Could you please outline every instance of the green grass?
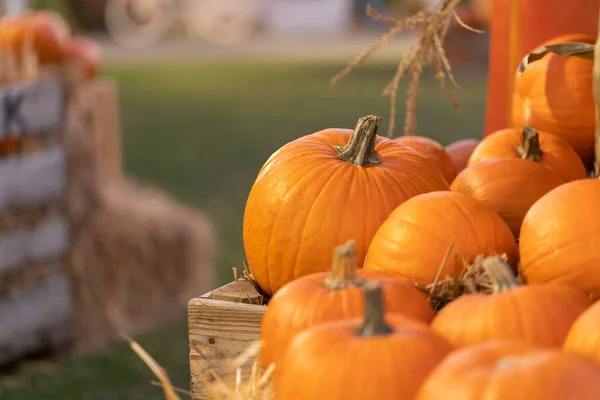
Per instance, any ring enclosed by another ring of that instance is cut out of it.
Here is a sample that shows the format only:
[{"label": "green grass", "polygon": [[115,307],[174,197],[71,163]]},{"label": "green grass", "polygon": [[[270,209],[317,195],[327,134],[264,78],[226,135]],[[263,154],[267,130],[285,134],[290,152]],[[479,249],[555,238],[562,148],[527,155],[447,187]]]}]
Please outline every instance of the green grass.
[{"label": "green grass", "polygon": [[[392,64],[371,65],[360,68],[334,88],[329,87],[327,80],[344,65],[332,64],[229,64],[158,65],[142,68],[113,66],[105,73],[118,79],[120,85],[126,172],[140,181],[165,189],[178,199],[207,213],[219,234],[218,285],[231,280],[231,266],[240,266],[244,256],[241,233],[245,200],[258,170],[273,151],[294,138],[328,127],[353,127],[358,117],[371,113],[384,117],[381,132],[387,131],[388,99],[380,96],[381,91],[396,70]],[[40,373],[15,378],[10,386],[0,384],[0,398],[8,400],[133,399],[161,399],[161,392],[147,383],[153,376],[126,346],[117,346],[101,354],[61,361],[50,373]],[[437,83],[430,76],[422,83],[417,132],[446,144],[460,138],[482,136],[485,84],[483,76],[458,76],[461,83],[473,96],[458,95],[465,116],[459,118]],[[187,332],[185,319],[180,319],[174,323],[140,337],[140,342],[169,372],[178,385],[188,388]],[[403,113],[400,111],[398,133],[402,130]]]}]

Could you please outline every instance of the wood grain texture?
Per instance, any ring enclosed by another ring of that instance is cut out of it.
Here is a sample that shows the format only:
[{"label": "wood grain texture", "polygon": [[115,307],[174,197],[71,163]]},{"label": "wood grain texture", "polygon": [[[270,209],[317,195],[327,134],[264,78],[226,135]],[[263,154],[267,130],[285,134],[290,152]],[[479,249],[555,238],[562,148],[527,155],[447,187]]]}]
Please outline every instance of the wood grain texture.
[{"label": "wood grain texture", "polygon": [[[190,349],[191,385],[192,399],[197,400],[211,399],[209,390],[197,375],[198,370],[211,381],[211,370],[217,373],[222,379],[229,380],[234,379],[235,372],[229,363],[245,351],[254,342],[260,339],[260,326],[266,306],[202,298],[195,298],[188,303],[188,314]],[[243,367],[243,378],[249,376],[254,360],[249,360]]]},{"label": "wood grain texture", "polygon": [[50,277],[45,281],[36,286],[0,296],[0,363],[12,361],[26,354],[44,349],[57,347],[69,343],[71,336],[70,330],[72,314],[71,281],[65,273],[61,272]]},{"label": "wood grain texture", "polygon": [[210,298],[214,300],[219,300],[235,302],[239,302],[258,305],[264,305],[264,297],[258,293],[252,284],[247,279],[239,279],[237,280],[214,290],[210,294]]},{"label": "wood grain texture", "polygon": [[64,102],[64,87],[57,76],[45,76],[34,82],[27,82],[17,83],[0,87],[0,139],[7,137],[16,137],[41,131],[57,129],[63,120]]},{"label": "wood grain texture", "polygon": [[0,162],[0,214],[15,208],[19,209],[40,206],[65,197],[67,177],[65,152],[60,148],[56,147],[41,153],[33,153],[18,157],[10,157]]},{"label": "wood grain texture", "polygon": [[14,269],[27,262],[33,262],[42,261],[49,258],[56,258],[63,254],[68,250],[69,242],[69,227],[68,222],[64,217],[58,216],[52,216],[44,221],[36,227],[29,229],[20,229],[5,233],[0,236],[0,272],[4,272],[9,270]]}]

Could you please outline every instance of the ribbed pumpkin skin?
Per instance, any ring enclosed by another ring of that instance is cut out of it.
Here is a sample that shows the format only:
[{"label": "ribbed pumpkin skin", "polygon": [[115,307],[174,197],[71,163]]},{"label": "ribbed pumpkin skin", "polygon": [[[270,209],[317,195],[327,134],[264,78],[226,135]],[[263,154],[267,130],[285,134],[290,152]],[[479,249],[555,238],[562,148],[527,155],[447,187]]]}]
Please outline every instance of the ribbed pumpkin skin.
[{"label": "ribbed pumpkin skin", "polygon": [[493,341],[480,345],[458,350],[447,356],[429,376],[421,387],[415,400],[560,400],[574,399],[583,400],[596,400],[600,391],[600,366],[584,358],[554,350],[535,349],[525,343],[501,341]]},{"label": "ribbed pumpkin skin", "polygon": [[445,150],[443,146],[434,140],[423,136],[402,136],[392,139],[396,142],[407,146],[417,151],[437,165],[449,184],[451,183],[455,176],[454,166],[453,161]]},{"label": "ribbed pumpkin skin", "polygon": [[333,400],[365,400],[369,399],[386,400],[413,399],[420,385],[429,373],[452,349],[447,342],[429,330],[426,326],[397,315],[387,314],[385,319],[394,329],[393,333],[381,336],[364,338],[356,336],[355,331],[362,322],[358,320],[349,320],[326,323],[306,330],[298,335],[292,342],[286,352],[280,374],[275,382],[275,394],[277,399],[294,400],[322,399]]},{"label": "ribbed pumpkin skin", "polygon": [[469,159],[472,153],[477,146],[481,142],[476,139],[462,139],[446,146],[445,149],[448,154],[453,161],[454,167],[455,175],[457,175],[466,168]]},{"label": "ribbed pumpkin skin", "polygon": [[[364,296],[361,288],[357,286],[334,290],[327,288],[324,283],[324,279],[328,277],[329,273],[316,273],[296,279],[283,287],[272,297],[263,318],[261,326],[261,339],[263,343],[261,350],[261,357],[264,367],[274,363],[278,366],[282,359],[284,351],[294,337],[303,330],[321,323],[336,320],[361,317],[364,313]],[[378,280],[382,287],[385,308],[388,312],[401,314],[407,317],[429,324],[434,317],[434,313],[427,300],[425,295],[408,282],[404,281],[397,281],[383,273],[361,269],[357,271],[357,277],[369,281]]]},{"label": "ribbed pumpkin skin", "polygon": [[456,177],[451,186],[451,191],[468,195],[479,201],[500,216],[507,224],[515,237],[519,236],[522,221],[530,207],[540,198],[551,190],[563,184],[563,180],[553,171],[535,162],[516,158],[500,159],[496,158],[485,160],[468,167]]},{"label": "ribbed pumpkin skin", "polygon": [[591,303],[583,292],[564,285],[549,284],[521,286],[504,292],[493,294],[470,294],[461,296],[444,307],[431,322],[431,329],[447,339],[454,346],[458,348],[472,345],[495,339],[517,340],[541,347],[561,348],[572,324]]},{"label": "ribbed pumpkin skin", "polygon": [[574,353],[592,360],[600,365],[600,302],[596,302],[583,313],[582,313],[572,326],[564,343],[563,350],[567,352]]},{"label": "ribbed pumpkin skin", "polygon": [[528,283],[540,283],[553,282],[567,284],[587,292],[600,293],[600,231],[600,208],[597,203],[600,198],[600,180],[588,179],[567,183],[549,192],[533,205],[524,218],[520,235],[520,269],[522,278]]},{"label": "ribbed pumpkin skin", "polygon": [[[556,172],[566,183],[574,180],[587,178],[585,167],[580,157],[566,141],[555,135],[544,132],[538,132],[540,147],[543,153],[542,159],[538,163]],[[516,149],[522,144],[522,134],[519,130],[511,129],[505,129],[495,132],[485,138],[481,142],[474,150],[468,161],[469,166],[484,160],[496,158],[507,158],[512,159],[521,158]]]},{"label": "ribbed pumpkin skin", "polygon": [[[365,263],[365,269],[394,273],[412,279],[423,284],[432,284],[451,241],[455,242],[449,260],[454,260],[454,254],[458,254],[460,260],[464,259],[471,263],[477,255],[500,255],[506,253],[510,264],[515,267],[517,255],[515,239],[506,223],[496,214],[480,203],[467,195],[451,192],[435,192],[414,197],[397,207],[380,227],[371,243]],[[454,262],[447,262],[442,277],[453,274]]]},{"label": "ribbed pumpkin skin", "polygon": [[[521,76],[515,74],[512,115],[513,127],[517,129],[527,125],[533,128],[558,135],[567,141],[583,159],[587,163],[593,160],[594,148],[595,106],[592,89],[593,85],[593,62],[576,57],[559,56],[554,54],[550,54],[542,59],[530,64]],[[550,40],[544,44],[572,41],[594,44],[597,38],[585,35],[576,34],[562,36]]]},{"label": "ribbed pumpkin skin", "polygon": [[261,169],[248,197],[243,221],[243,237],[246,256],[254,277],[262,289],[270,295],[292,279],[312,273],[325,271],[331,266],[332,248],[351,239],[356,240],[358,264],[362,265],[366,251],[375,232],[393,209],[406,200],[421,193],[449,190],[449,186],[437,166],[412,149],[382,137],[377,136],[375,149],[382,163],[363,167],[337,159],[338,153],[334,146],[347,144],[352,131],[345,129],[329,129],[294,140],[275,152]]}]

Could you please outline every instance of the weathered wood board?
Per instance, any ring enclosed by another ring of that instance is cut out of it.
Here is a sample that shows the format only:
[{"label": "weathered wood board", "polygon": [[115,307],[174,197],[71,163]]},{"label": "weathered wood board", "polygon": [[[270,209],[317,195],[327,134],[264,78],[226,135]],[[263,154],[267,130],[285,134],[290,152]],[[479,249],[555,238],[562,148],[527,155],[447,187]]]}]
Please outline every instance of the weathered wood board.
[{"label": "weathered wood board", "polygon": [[[230,365],[231,361],[246,351],[251,344],[260,338],[260,326],[266,306],[252,303],[262,301],[262,297],[247,281],[240,279],[195,299],[191,300],[188,305],[188,321],[190,348],[191,391],[193,400],[199,400],[212,399],[210,392],[198,376],[198,372],[204,375],[209,381],[213,380],[211,374],[212,370],[225,380],[234,378],[235,372]],[[244,365],[243,378],[249,376],[254,360],[250,360]],[[239,298],[239,301],[217,300],[212,298],[214,292],[216,297],[227,298]]]},{"label": "weathered wood board", "polygon": [[9,137],[15,137],[58,128],[63,120],[64,106],[64,87],[56,76],[45,76],[34,82],[17,83],[0,87],[0,140]]},{"label": "weathered wood board", "polygon": [[55,147],[40,153],[34,153],[16,157],[10,157],[0,161],[0,213],[15,209],[20,209],[39,206],[56,201],[65,196],[67,179],[66,158],[63,148]]},{"label": "weathered wood board", "polygon": [[60,258],[68,249],[69,243],[69,227],[68,222],[63,216],[52,216],[33,228],[14,230],[0,235],[0,273],[19,267],[28,262],[38,262],[50,259]]},{"label": "weathered wood board", "polygon": [[37,285],[15,292],[3,294],[0,298],[0,363],[9,362],[29,352],[62,345],[69,342],[71,335],[70,330],[73,307],[71,295],[71,282],[69,277],[63,272],[51,276]]}]

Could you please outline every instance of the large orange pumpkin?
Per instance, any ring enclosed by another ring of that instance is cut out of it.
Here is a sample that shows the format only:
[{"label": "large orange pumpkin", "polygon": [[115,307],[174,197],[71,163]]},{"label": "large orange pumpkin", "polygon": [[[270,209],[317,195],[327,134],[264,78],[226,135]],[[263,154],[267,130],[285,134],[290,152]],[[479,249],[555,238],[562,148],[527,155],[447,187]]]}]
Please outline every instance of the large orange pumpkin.
[{"label": "large orange pumpkin", "polygon": [[539,132],[533,128],[525,127],[521,131],[514,129],[504,129],[487,136],[474,150],[467,165],[472,165],[484,160],[496,158],[521,158],[536,162],[554,171],[566,182],[587,178],[585,167],[581,159],[569,144],[558,136],[544,132]]},{"label": "large orange pumpkin", "polygon": [[[391,272],[414,280],[424,285],[432,283],[439,269],[450,243],[454,243],[449,259],[453,259],[455,255],[470,264],[478,255],[487,255],[506,254],[511,264],[516,265],[517,252],[515,240],[509,228],[501,218],[482,204],[467,195],[450,192],[436,192],[416,196],[397,207],[380,227],[371,243],[365,263],[365,268],[371,270]],[[445,265],[441,278],[454,273],[454,264],[449,262]]]},{"label": "large orange pumpkin", "polygon": [[592,362],[576,355],[568,354],[555,350],[533,348],[525,343],[508,341],[493,341],[454,351],[442,361],[423,383],[415,400],[565,400],[569,399],[586,400],[597,400],[600,392],[600,367]]},{"label": "large orange pumpkin", "polygon": [[461,296],[444,307],[436,316],[431,324],[431,329],[444,337],[457,348],[481,343],[495,339],[517,340],[544,347],[561,347],[574,321],[584,312],[591,302],[583,292],[565,285],[552,284],[540,285],[519,285],[509,268],[499,257],[485,259],[483,264],[495,285],[494,294],[473,293]]},{"label": "large orange pumpkin", "polygon": [[417,151],[437,165],[449,184],[451,183],[455,176],[453,160],[450,157],[442,145],[432,139],[426,137],[410,135],[408,136],[402,136],[392,139],[395,141],[411,148]]},{"label": "large orange pumpkin", "polygon": [[446,341],[429,330],[427,326],[398,315],[384,312],[382,294],[375,282],[371,282],[365,292],[364,319],[345,320],[321,324],[304,331],[295,338],[287,349],[278,375],[275,381],[275,395],[277,399],[294,400],[320,399],[335,400],[358,400],[375,399],[382,400],[413,399],[420,385],[430,372],[452,349]]},{"label": "large orange pumpkin", "polygon": [[522,278],[528,283],[545,283],[549,282],[564,283],[588,292],[600,293],[600,228],[600,208],[597,203],[600,198],[600,181],[591,179],[572,181],[549,192],[534,204],[524,218],[520,234],[520,268]]},{"label": "large orange pumpkin", "polygon": [[562,184],[563,180],[553,171],[535,162],[518,158],[509,158],[503,159],[497,158],[478,162],[468,167],[456,177],[451,186],[452,191],[469,195],[480,202],[499,215],[509,226],[514,236],[518,238],[523,218],[531,206],[546,193]]},{"label": "large orange pumpkin", "polygon": [[300,332],[312,326],[325,322],[342,319],[357,318],[364,314],[363,306],[364,302],[362,288],[367,281],[378,280],[383,290],[385,309],[392,313],[399,313],[428,324],[433,318],[434,314],[424,294],[407,281],[398,281],[385,274],[356,268],[356,252],[354,240],[344,245],[336,248],[331,272],[316,273],[299,278],[283,286],[270,300],[261,325],[261,356],[264,367],[274,363],[278,366],[282,359],[284,351],[295,336]]},{"label": "large orange pumpkin", "polygon": [[21,55],[26,42],[30,41],[31,45],[41,64],[51,64],[61,62],[63,58],[63,52],[65,44],[70,34],[70,29],[62,17],[57,13],[50,11],[37,11],[21,13],[11,17],[0,20],[0,48],[8,49],[14,52],[17,57]]},{"label": "large orange pumpkin", "polygon": [[332,260],[331,249],[347,240],[355,239],[357,247],[357,262],[362,265],[366,251],[375,232],[396,206],[417,194],[449,189],[448,184],[436,165],[412,149],[377,135],[380,118],[369,116],[360,119],[354,132],[346,129],[329,129],[294,140],[275,152],[261,169],[248,197],[243,221],[243,238],[247,259],[255,279],[263,290],[270,295],[291,280],[310,273],[327,271]]},{"label": "large orange pumpkin", "polygon": [[[593,62],[577,57],[560,56],[552,53],[528,66],[521,76],[517,72],[514,82],[512,117],[513,126],[518,129],[526,125],[539,130],[555,134],[568,141],[587,164],[593,160],[594,147],[595,107],[592,89],[593,79]],[[596,43],[596,38],[587,35],[575,34],[562,36],[550,40],[542,45],[561,42],[582,42],[592,44]]]},{"label": "large orange pumpkin", "polygon": [[444,148],[452,160],[454,167],[455,175],[457,175],[466,168],[469,159],[473,151],[477,146],[481,142],[476,139],[462,139],[448,145]]},{"label": "large orange pumpkin", "polygon": [[564,343],[563,349],[568,352],[572,352],[591,359],[600,365],[600,302],[595,302],[592,306],[585,311],[574,323],[571,328]]}]

